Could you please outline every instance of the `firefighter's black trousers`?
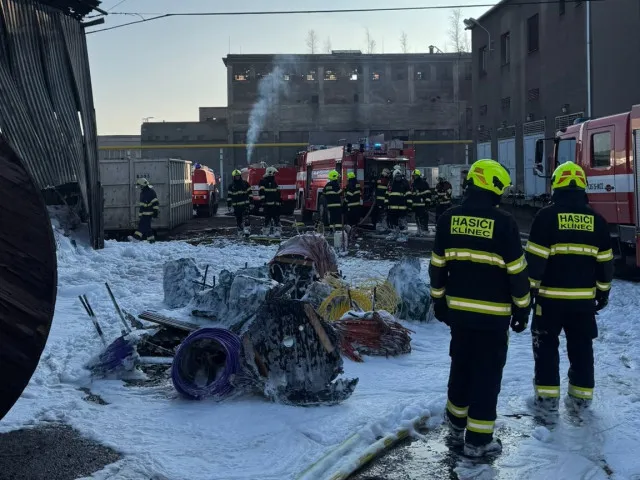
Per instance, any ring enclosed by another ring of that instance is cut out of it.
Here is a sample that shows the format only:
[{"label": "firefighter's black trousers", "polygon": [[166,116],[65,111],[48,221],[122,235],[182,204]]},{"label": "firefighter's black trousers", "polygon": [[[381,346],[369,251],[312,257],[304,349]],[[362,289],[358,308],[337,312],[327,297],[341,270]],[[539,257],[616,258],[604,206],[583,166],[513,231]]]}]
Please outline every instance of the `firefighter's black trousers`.
[{"label": "firefighter's black trousers", "polygon": [[343,211],[342,206],[335,207],[328,207],[329,227],[335,230],[340,230],[344,227],[342,223]]},{"label": "firefighter's black trousers", "polygon": [[372,223],[374,227],[378,224],[384,213],[384,207],[385,206],[376,204],[372,211],[371,216]]},{"label": "firefighter's black trousers", "polygon": [[508,330],[474,330],[454,325],[451,329],[451,340],[450,347],[451,365],[448,388],[447,416],[455,426],[466,429],[466,443],[478,446],[485,445],[492,440],[495,421],[497,416],[496,408],[501,386],[503,369],[506,362],[508,346]]},{"label": "firefighter's black trousers", "polygon": [[139,217],[139,223],[137,231],[134,233],[134,237],[140,240],[154,241],[155,239],[153,232],[151,227],[152,215],[143,215]]},{"label": "firefighter's black trousers", "polygon": [[412,207],[415,214],[415,219],[418,226],[422,231],[427,231],[428,227],[428,219],[429,214],[428,210],[426,206],[421,206],[417,207]]},{"label": "firefighter's black trousers", "polygon": [[401,210],[387,209],[387,216],[389,228],[393,229],[397,228],[404,231],[406,223],[403,221],[406,217],[406,210]]},{"label": "firefighter's black trousers", "polygon": [[546,313],[543,308],[540,315],[535,315],[532,324],[532,338],[535,367],[535,380],[536,396],[544,398],[560,397],[559,350],[559,335],[564,329],[567,345],[567,350],[570,366],[568,371],[569,385],[568,394],[574,397],[589,400],[593,398],[594,378],[594,359],[592,342],[598,335],[597,325],[594,313],[551,312]]},{"label": "firefighter's black trousers", "polygon": [[236,219],[237,225],[238,230],[243,230],[245,226],[249,226],[249,212],[247,206],[239,206],[234,208],[234,214]]},{"label": "firefighter's black trousers", "polygon": [[347,219],[347,223],[351,226],[355,226],[359,224],[361,215],[361,210],[360,206],[350,206],[349,208],[348,206]]},{"label": "firefighter's black trousers", "polygon": [[270,227],[272,223],[275,228],[280,226],[280,205],[265,205],[264,208],[265,223],[265,227]]},{"label": "firefighter's black trousers", "polygon": [[436,223],[441,215],[452,206],[449,202],[445,204],[437,204],[436,207],[435,215]]}]

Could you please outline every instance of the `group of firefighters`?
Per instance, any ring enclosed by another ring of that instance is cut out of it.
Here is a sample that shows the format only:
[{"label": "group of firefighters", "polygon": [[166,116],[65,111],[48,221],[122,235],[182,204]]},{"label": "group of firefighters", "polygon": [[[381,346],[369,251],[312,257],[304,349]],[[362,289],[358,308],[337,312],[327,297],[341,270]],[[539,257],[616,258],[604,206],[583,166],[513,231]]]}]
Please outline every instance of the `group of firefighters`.
[{"label": "group of firefighters", "polygon": [[570,414],[578,414],[591,404],[594,390],[594,362],[592,342],[598,335],[596,314],[607,306],[613,275],[613,254],[609,230],[605,219],[590,207],[586,193],[587,179],[584,170],[571,161],[557,166],[550,181],[553,191],[551,204],[541,209],[535,217],[524,252],[517,224],[511,215],[498,208],[501,197],[511,184],[509,173],[501,164],[492,160],[480,160],[473,164],[467,176],[467,188],[461,205],[449,209],[439,217],[429,270],[434,316],[451,328],[450,354],[451,364],[448,386],[447,421],[452,441],[464,445],[464,455],[475,457],[502,452],[502,443],[493,436],[497,403],[509,342],[509,326],[516,334],[525,331],[533,310],[532,335],[534,393],[532,406],[537,413],[554,416],[558,411],[561,392],[559,366],[559,335],[564,329],[570,366],[568,373],[569,382],[565,404]]},{"label": "group of firefighters", "polygon": [[[594,362],[592,341],[598,336],[596,316],[608,303],[613,273],[612,243],[606,220],[589,206],[585,171],[572,161],[558,165],[551,178],[552,202],[538,212],[531,227],[529,238],[523,251],[519,229],[513,216],[498,207],[504,193],[511,185],[510,173],[495,160],[479,160],[472,165],[467,174],[464,197],[460,205],[451,208],[451,185],[442,178],[435,190],[438,201],[436,234],[429,269],[434,316],[451,329],[450,355],[451,359],[446,416],[452,440],[463,445],[465,455],[475,457],[502,452],[502,443],[493,434],[497,413],[496,409],[509,342],[509,328],[518,334],[526,329],[532,312],[532,346],[534,361],[534,408],[549,413],[558,412],[561,391],[559,367],[559,335],[564,329],[570,366],[568,373],[569,383],[565,404],[570,411],[579,412],[591,404],[594,388]],[[411,186],[400,168],[394,168],[393,172],[384,169],[375,189],[374,224],[378,221],[385,209],[390,227],[399,228],[408,212],[413,210],[420,228],[426,229],[428,222],[426,216],[433,199],[428,183],[415,170]],[[341,186],[339,172],[332,170],[324,192],[330,225],[335,230],[341,229],[343,215],[352,226],[360,220],[361,195],[356,176],[350,171],[344,192]],[[276,168],[269,167],[259,185],[259,192],[265,214],[265,233],[280,235],[280,194],[275,178]],[[151,219],[158,216],[159,206],[157,196],[146,179],[140,179],[140,222],[135,238],[152,240]],[[245,232],[252,188],[235,169],[229,193],[240,233]]]}]

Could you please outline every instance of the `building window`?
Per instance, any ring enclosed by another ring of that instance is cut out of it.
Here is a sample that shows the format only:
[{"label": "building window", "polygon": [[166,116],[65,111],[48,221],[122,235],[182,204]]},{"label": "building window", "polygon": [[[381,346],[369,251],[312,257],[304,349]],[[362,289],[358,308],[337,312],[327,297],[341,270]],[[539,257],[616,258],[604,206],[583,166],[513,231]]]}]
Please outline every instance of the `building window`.
[{"label": "building window", "polygon": [[317,104],[319,103],[319,99],[318,95],[313,95],[311,98],[311,103],[313,104]]},{"label": "building window", "polygon": [[306,80],[309,81],[314,81],[316,78],[316,70],[310,70],[306,75]]},{"label": "building window", "polygon": [[610,132],[594,133],[591,138],[591,166],[595,168],[609,167],[611,158],[611,139]]},{"label": "building window", "polygon": [[358,103],[359,101],[359,95],[354,93],[353,98],[354,103]]},{"label": "building window", "polygon": [[183,141],[189,141],[190,139],[191,138],[187,135],[183,135],[182,138]]},{"label": "building window", "polygon": [[336,71],[330,69],[326,69],[324,73],[324,80],[327,81],[333,81],[337,80],[338,76]]},{"label": "building window", "polygon": [[284,81],[289,81],[291,79],[291,75],[289,74],[284,74],[283,77]]},{"label": "building window", "polygon": [[503,112],[508,112],[510,109],[511,102],[511,98],[510,97],[506,97],[501,99],[501,108]]},{"label": "building window", "polygon": [[539,15],[537,14],[528,18],[527,23],[527,36],[528,52],[531,53],[539,50]]},{"label": "building window", "polygon": [[198,135],[197,138],[198,141],[203,141],[204,139],[204,135]]},{"label": "building window", "polygon": [[481,105],[479,108],[479,115],[482,116],[486,116],[488,111],[488,107],[485,103],[485,105]]},{"label": "building window", "polygon": [[510,62],[510,32],[506,32],[501,37],[501,65],[508,65]]},{"label": "building window", "polygon": [[481,76],[486,75],[487,71],[487,48],[488,47],[484,46],[479,49],[479,54],[478,58],[479,64],[479,71]]},{"label": "building window", "polygon": [[530,89],[528,92],[528,98],[529,102],[533,102],[538,100],[540,96],[540,92],[539,88],[533,88],[535,89]]},{"label": "building window", "polygon": [[351,72],[349,77],[350,81],[357,81],[359,77],[359,73],[358,68],[354,68]]},{"label": "building window", "polygon": [[373,71],[371,75],[371,80],[374,81],[379,81],[381,78],[381,74],[377,71]]},{"label": "building window", "polygon": [[245,69],[247,70],[238,71],[238,72],[234,74],[234,80],[240,82],[245,82],[250,80],[250,69]]},{"label": "building window", "polygon": [[566,8],[566,4],[565,0],[560,0],[558,1],[559,9],[559,15],[564,15],[565,13]]},{"label": "building window", "polygon": [[421,71],[417,71],[416,74],[416,80],[424,80],[426,79],[426,75],[425,73]]}]

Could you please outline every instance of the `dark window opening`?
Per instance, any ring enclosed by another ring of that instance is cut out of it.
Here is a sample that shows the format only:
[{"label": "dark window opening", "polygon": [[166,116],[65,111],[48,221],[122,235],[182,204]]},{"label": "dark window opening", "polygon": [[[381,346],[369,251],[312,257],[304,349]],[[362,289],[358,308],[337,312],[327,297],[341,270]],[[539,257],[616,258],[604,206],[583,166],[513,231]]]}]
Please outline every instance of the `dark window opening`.
[{"label": "dark window opening", "polygon": [[485,105],[481,105],[479,108],[479,115],[482,116],[486,116],[488,111],[488,107],[485,103]]},{"label": "dark window opening", "polygon": [[311,98],[311,103],[316,104],[320,103],[319,102],[319,96],[317,95],[313,95]]},{"label": "dark window opening", "polygon": [[354,103],[358,103],[359,101],[359,95],[354,93],[353,98]]},{"label": "dark window opening", "polygon": [[501,65],[508,65],[510,62],[510,31],[501,36]]},{"label": "dark window opening", "polygon": [[611,159],[611,132],[594,133],[591,138],[591,166],[595,168],[609,167]]},{"label": "dark window opening", "polygon": [[540,96],[540,92],[539,88],[533,88],[535,89],[530,89],[528,92],[528,98],[529,102],[533,102],[538,100]]},{"label": "dark window opening", "polygon": [[508,112],[510,109],[511,102],[511,98],[510,97],[506,97],[501,99],[501,108],[504,112]]},{"label": "dark window opening", "polygon": [[528,52],[531,53],[539,50],[539,15],[537,14],[527,19],[527,38]]},{"label": "dark window opening", "polygon": [[486,75],[487,71],[487,48],[486,46],[479,48],[479,55],[478,59],[479,63],[479,69],[480,75]]}]

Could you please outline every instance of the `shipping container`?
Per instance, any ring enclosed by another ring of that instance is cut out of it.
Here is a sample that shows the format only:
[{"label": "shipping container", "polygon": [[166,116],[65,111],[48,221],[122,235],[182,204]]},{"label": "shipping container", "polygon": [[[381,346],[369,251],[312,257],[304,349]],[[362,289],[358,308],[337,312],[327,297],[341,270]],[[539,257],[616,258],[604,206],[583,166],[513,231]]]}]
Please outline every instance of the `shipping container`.
[{"label": "shipping container", "polygon": [[158,159],[136,159],[100,160],[100,170],[104,196],[104,231],[131,230],[137,228],[140,190],[135,187],[137,178],[147,178],[158,195],[160,210],[159,217],[152,222],[152,228],[156,230],[170,230],[190,220],[193,216],[191,162],[186,160],[166,158]]}]

